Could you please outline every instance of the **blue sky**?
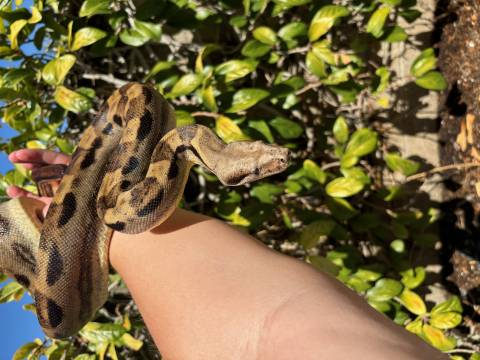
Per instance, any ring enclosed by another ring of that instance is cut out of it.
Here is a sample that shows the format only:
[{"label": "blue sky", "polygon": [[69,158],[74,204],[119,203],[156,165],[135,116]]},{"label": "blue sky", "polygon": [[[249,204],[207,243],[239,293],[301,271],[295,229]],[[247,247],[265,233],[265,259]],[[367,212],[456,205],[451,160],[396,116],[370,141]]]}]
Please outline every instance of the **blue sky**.
[{"label": "blue sky", "polygon": [[[39,325],[36,317],[32,312],[23,310],[21,305],[32,303],[33,301],[30,296],[26,295],[20,302],[13,302],[5,304],[0,304],[0,337],[1,341],[0,348],[0,360],[4,360],[11,359],[13,354],[20,346],[37,338],[43,339],[44,336]],[[2,120],[0,124],[0,139],[5,139],[13,136],[17,133],[9,128]],[[4,152],[0,152],[0,173],[4,173],[13,167],[8,161],[7,156]],[[0,67],[9,68],[18,66],[18,64],[13,62],[0,59]],[[27,54],[37,50],[30,43],[21,48]],[[32,6],[32,0],[27,0],[21,5],[29,8]]]}]

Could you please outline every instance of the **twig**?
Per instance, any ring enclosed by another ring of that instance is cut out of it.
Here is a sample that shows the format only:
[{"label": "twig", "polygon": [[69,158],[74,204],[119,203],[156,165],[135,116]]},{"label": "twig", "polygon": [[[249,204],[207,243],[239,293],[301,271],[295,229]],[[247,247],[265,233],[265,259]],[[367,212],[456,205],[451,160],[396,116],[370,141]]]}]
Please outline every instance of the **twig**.
[{"label": "twig", "polygon": [[453,349],[445,352],[449,354],[454,353],[460,353],[471,354],[475,354],[476,352],[475,350],[469,349]]},{"label": "twig", "polygon": [[112,84],[116,86],[116,87],[120,87],[128,83],[128,81],[116,78],[113,75],[109,74],[110,75],[102,74],[83,74],[83,78],[91,80],[101,80]]},{"label": "twig", "polygon": [[304,87],[295,92],[295,95],[300,95],[312,89],[314,89],[322,85],[322,82],[312,82],[314,83],[310,83]]},{"label": "twig", "polygon": [[453,164],[448,165],[434,168],[430,170],[420,173],[412,175],[406,178],[405,182],[408,182],[424,178],[432,174],[446,171],[454,169],[465,169],[473,167],[480,167],[480,163],[476,162],[475,163]]},{"label": "twig", "polygon": [[303,46],[305,47],[300,47],[294,48],[288,51],[287,54],[303,53],[307,52],[310,48],[310,46]]},{"label": "twig", "polygon": [[197,111],[190,114],[194,117],[198,117],[202,116],[205,117],[218,118],[220,115],[217,113],[211,112]]},{"label": "twig", "polygon": [[338,161],[334,162],[328,163],[322,166],[321,169],[323,170],[327,170],[327,169],[340,166],[340,162]]}]

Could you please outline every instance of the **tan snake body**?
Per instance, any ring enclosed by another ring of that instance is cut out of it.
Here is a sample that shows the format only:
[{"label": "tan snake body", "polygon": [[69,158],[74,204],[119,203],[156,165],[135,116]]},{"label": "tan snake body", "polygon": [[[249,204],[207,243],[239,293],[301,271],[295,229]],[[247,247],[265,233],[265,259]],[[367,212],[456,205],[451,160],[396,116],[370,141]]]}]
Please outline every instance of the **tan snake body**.
[{"label": "tan snake body", "polygon": [[101,108],[96,119],[84,133],[61,182],[43,223],[37,214],[41,213],[42,204],[34,199],[24,198],[14,199],[0,205],[0,270],[27,287],[35,298],[38,319],[45,333],[52,338],[63,338],[76,333],[106,301],[109,269],[108,254],[109,241],[113,230],[134,234],[146,231],[160,224],[171,215],[181,199],[191,166],[198,163],[212,172],[226,185],[239,185],[283,171],[287,166],[288,150],[275,145],[268,145],[258,141],[225,144],[207,127],[196,125],[175,128],[174,110],[161,95],[151,87],[136,83],[130,83],[115,91]]}]

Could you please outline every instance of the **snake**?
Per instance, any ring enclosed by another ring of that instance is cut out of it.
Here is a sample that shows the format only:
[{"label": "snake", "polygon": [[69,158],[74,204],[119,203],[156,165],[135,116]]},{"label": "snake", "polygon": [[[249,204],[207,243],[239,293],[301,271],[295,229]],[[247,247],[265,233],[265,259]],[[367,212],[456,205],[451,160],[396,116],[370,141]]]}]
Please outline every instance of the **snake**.
[{"label": "snake", "polygon": [[[61,171],[61,181],[45,216],[42,215],[43,203],[32,197],[15,198],[0,204],[0,272],[13,278],[34,296],[38,321],[47,337],[62,339],[74,335],[91,319],[108,298],[109,265],[108,252],[110,239],[114,231],[132,234],[142,233],[158,226],[168,218],[180,203],[192,166],[199,165],[216,175],[225,186],[237,186],[279,173],[288,168],[289,150],[284,147],[259,141],[240,141],[225,143],[209,127],[198,124],[176,127],[175,111],[166,99],[151,85],[131,82],[115,90],[99,109],[91,124],[83,133],[68,166]],[[49,175],[37,181],[41,195],[54,195],[48,185]]]}]

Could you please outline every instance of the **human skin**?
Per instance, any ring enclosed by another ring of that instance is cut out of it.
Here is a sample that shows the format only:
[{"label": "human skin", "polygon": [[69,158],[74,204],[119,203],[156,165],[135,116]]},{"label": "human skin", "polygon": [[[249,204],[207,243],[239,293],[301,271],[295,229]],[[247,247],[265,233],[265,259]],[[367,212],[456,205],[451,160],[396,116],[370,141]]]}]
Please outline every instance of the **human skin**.
[{"label": "human skin", "polygon": [[[273,251],[255,239],[218,220],[183,210],[177,209],[168,220],[156,228],[138,235],[114,233],[110,246],[110,262],[123,278],[139,308],[149,330],[164,358],[172,360],[207,359],[317,360],[322,359],[444,359],[448,358],[370,307],[364,300],[337,280],[305,263]],[[31,168],[51,163],[66,163],[70,160],[35,150],[21,150],[9,155],[12,162],[22,163]],[[19,188],[8,188],[9,196],[35,196]]]}]

